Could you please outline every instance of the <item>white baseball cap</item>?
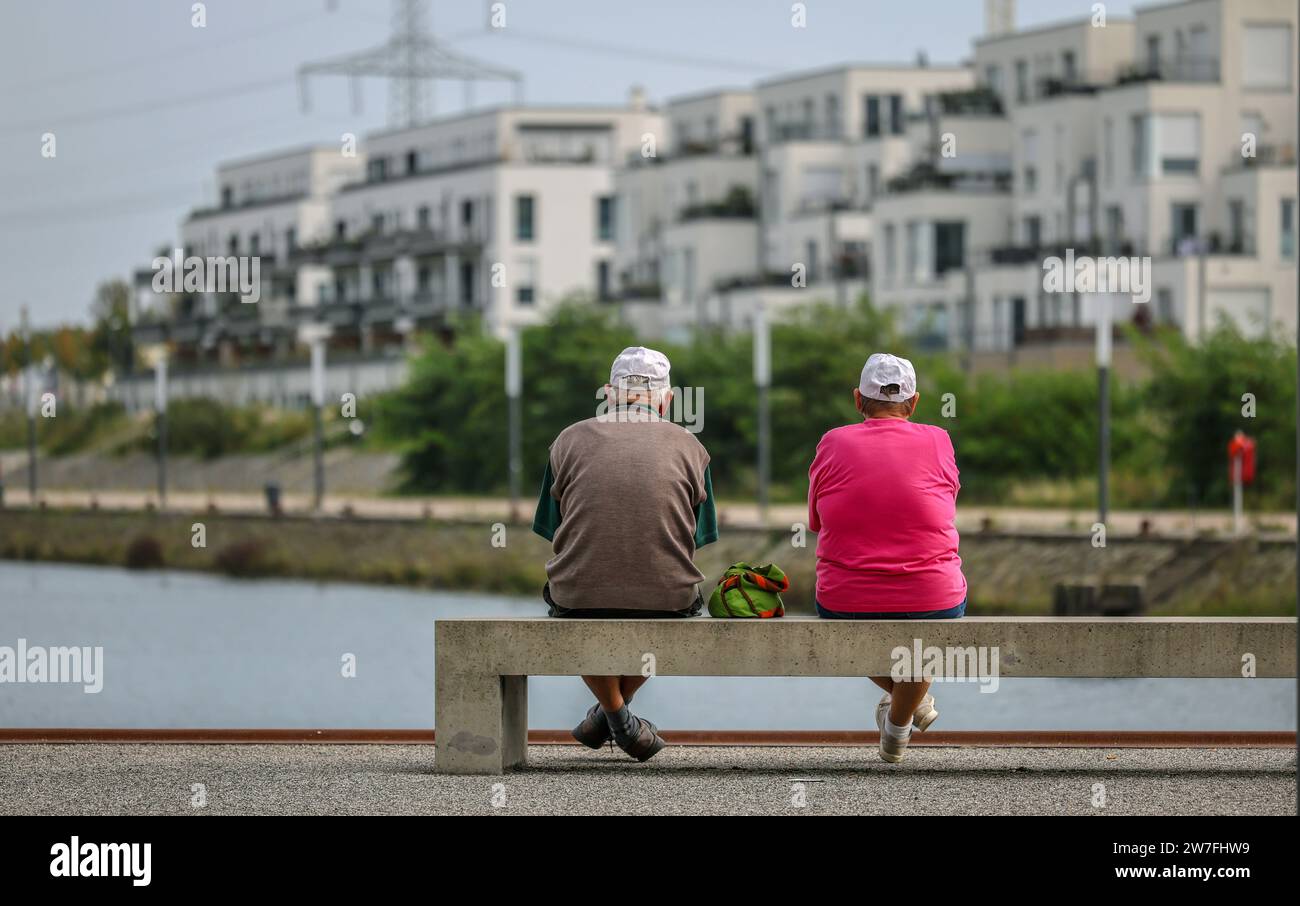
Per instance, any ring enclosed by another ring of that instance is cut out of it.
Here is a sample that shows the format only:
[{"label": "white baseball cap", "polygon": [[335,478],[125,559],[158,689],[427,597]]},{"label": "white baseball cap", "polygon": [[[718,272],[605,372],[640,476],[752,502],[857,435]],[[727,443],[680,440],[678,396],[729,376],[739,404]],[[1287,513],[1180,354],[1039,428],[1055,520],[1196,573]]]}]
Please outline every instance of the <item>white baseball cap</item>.
[{"label": "white baseball cap", "polygon": [[664,390],[670,388],[670,364],[668,359],[662,352],[640,346],[626,348],[616,357],[611,368],[609,382],[611,386],[644,385],[653,390]]},{"label": "white baseball cap", "polygon": [[[910,400],[916,393],[916,377],[914,367],[910,361],[890,354],[877,353],[870,356],[861,373],[859,390],[863,397],[874,400],[892,402],[904,402]],[[883,392],[882,388],[897,384],[899,392],[891,394]]]}]

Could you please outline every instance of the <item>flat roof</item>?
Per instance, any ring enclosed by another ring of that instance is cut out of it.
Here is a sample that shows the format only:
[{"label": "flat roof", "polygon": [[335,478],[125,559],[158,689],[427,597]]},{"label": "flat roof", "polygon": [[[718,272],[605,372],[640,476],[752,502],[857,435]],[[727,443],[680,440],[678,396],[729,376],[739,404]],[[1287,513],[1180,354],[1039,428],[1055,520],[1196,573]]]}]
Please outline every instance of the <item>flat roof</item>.
[{"label": "flat roof", "polygon": [[[978,46],[1058,31],[1082,27],[1091,27],[1092,16],[1062,21],[996,35],[988,35],[974,39],[973,44]],[[1133,24],[1134,20],[1130,17],[1112,16],[1108,14],[1106,20],[1107,26]]]},{"label": "flat roof", "polygon": [[260,154],[235,159],[218,163],[217,167],[219,171],[227,169],[265,163],[280,159],[308,154],[319,151],[335,151],[337,146],[331,144],[317,143],[284,150],[267,152]]},{"label": "flat roof", "polygon": [[969,65],[962,63],[929,63],[922,65],[915,62],[909,63],[844,63],[818,69],[778,76],[756,82],[756,88],[823,77],[831,74],[856,70],[883,72],[912,73],[929,71],[948,72],[961,71],[969,69]]}]

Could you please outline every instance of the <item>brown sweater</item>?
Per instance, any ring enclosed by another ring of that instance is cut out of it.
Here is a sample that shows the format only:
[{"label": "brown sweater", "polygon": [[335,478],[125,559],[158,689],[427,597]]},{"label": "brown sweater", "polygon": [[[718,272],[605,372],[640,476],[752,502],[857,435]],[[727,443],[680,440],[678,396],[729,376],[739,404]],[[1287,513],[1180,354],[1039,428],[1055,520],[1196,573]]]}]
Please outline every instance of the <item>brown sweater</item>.
[{"label": "brown sweater", "polygon": [[545,486],[534,529],[553,540],[554,555],[546,565],[552,601],[565,609],[684,610],[696,601],[697,585],[704,578],[693,562],[697,541],[697,516],[707,534],[698,543],[707,543],[716,537],[708,474],[709,455],[690,432],[641,407],[631,420],[591,418],[568,427],[551,444],[548,470],[550,514]]}]

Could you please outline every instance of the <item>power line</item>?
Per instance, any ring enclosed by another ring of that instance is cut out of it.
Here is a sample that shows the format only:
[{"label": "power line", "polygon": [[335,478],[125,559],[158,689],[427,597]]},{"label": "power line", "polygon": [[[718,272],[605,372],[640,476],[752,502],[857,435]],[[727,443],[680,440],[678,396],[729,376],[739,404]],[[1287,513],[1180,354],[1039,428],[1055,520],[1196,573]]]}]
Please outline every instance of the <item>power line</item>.
[{"label": "power line", "polygon": [[778,67],[748,61],[701,57],[690,55],[664,52],[628,45],[582,41],[565,36],[533,31],[512,26],[507,28],[466,33],[464,37],[469,39],[491,35],[528,41],[619,57],[637,57],[658,62],[709,69],[728,69],[746,72],[774,72]]},{"label": "power line", "polygon": [[[135,70],[156,67],[158,63],[174,60],[190,60],[197,54],[238,44],[249,40],[267,36],[292,25],[300,26],[309,21],[304,15],[295,15],[263,25],[255,29],[222,38],[196,43],[192,46],[143,59],[137,56],[50,78],[36,78],[10,86],[11,89],[31,89],[52,88],[89,78]],[[328,20],[317,19],[312,21],[319,22]]]},{"label": "power line", "polygon": [[293,76],[282,76],[253,80],[215,91],[203,92],[162,100],[95,110],[28,121],[0,130],[0,134],[16,134],[71,123],[77,124],[95,122],[121,117],[138,116],[156,111],[194,104],[206,103],[215,100],[263,91],[293,83]]}]

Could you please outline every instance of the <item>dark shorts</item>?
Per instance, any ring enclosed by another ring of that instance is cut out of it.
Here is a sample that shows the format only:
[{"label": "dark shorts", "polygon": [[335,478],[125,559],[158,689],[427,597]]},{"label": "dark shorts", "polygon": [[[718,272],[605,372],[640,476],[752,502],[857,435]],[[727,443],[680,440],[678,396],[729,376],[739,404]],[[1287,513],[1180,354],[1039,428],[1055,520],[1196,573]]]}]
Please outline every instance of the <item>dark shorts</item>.
[{"label": "dark shorts", "polygon": [[818,602],[814,602],[818,616],[827,619],[871,620],[894,619],[956,619],[964,616],[967,600],[963,601],[954,607],[942,610],[913,612],[838,612],[825,609]]},{"label": "dark shorts", "polygon": [[704,605],[702,595],[698,588],[695,602],[685,610],[675,611],[658,611],[623,609],[572,609],[560,607],[551,599],[548,582],[543,587],[543,599],[548,604],[548,616],[589,619],[606,619],[610,618],[639,619],[684,618],[697,616],[702,610]]}]

